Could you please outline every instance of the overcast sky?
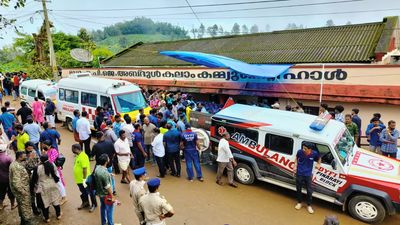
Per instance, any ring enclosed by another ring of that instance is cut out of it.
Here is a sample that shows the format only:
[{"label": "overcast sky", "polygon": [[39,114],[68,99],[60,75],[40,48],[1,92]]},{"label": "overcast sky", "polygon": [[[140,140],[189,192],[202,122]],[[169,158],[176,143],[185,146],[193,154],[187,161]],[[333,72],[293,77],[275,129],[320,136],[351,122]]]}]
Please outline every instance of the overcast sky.
[{"label": "overcast sky", "polygon": [[[323,27],[328,19],[332,19],[336,25],[341,25],[350,20],[352,24],[381,21],[386,16],[393,16],[400,15],[400,5],[399,0],[357,0],[353,2],[349,0],[270,0],[264,3],[231,5],[204,7],[198,5],[248,2],[258,2],[262,0],[188,0],[200,19],[198,21],[189,8],[131,10],[129,9],[181,6],[187,6],[186,0],[64,0],[52,0],[48,5],[50,20],[55,24],[56,30],[75,34],[81,26],[89,30],[98,29],[115,23],[132,19],[138,16],[145,16],[158,21],[164,21],[190,29],[199,26],[200,22],[207,26],[215,24],[222,25],[224,29],[230,31],[234,23],[245,24],[249,27],[254,24],[258,25],[261,31],[265,31],[266,24],[270,26],[271,31],[283,29],[290,23],[302,24],[307,27]],[[42,14],[36,11],[42,9],[41,3],[33,0],[27,0],[26,8],[15,10],[11,8],[0,8],[0,14],[7,15],[8,18],[17,18],[17,25],[23,27],[19,29],[26,33],[35,33],[41,25],[43,18]],[[12,28],[1,31],[0,47],[11,44],[16,35]],[[333,2],[342,2],[334,4],[310,5],[317,3],[331,3]],[[98,11],[104,9],[116,9],[109,11]],[[82,10],[80,11],[59,11],[61,10]],[[83,11],[85,10],[99,10],[97,11]]]}]

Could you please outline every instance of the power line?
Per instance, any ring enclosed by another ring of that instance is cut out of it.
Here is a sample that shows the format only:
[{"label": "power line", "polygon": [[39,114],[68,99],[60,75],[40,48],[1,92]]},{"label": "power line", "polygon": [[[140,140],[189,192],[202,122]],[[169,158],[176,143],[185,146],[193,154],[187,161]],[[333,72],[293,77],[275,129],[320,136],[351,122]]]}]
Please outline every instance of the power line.
[{"label": "power line", "polygon": [[[128,9],[124,8],[116,9],[64,9],[56,9],[53,11],[59,11],[68,12],[81,11],[85,12],[90,11],[137,11],[146,10],[167,9],[174,9],[187,8],[191,8],[187,5],[182,5],[178,6],[173,6],[155,7],[135,8]],[[240,5],[260,4],[265,3],[285,2],[290,1],[294,1],[292,0],[264,0],[262,1],[253,1],[241,2],[225,3],[211,4],[195,5],[191,5],[192,8],[211,7],[221,6]]]},{"label": "power line", "polygon": [[[312,13],[300,14],[289,14],[277,15],[255,16],[237,16],[215,17],[199,17],[199,19],[203,20],[226,19],[239,19],[266,18],[273,18],[296,17],[305,17],[309,16],[330,15],[346,14],[363,13],[377,12],[394,11],[400,11],[400,8],[391,8],[389,9],[382,9],[368,10],[364,10],[333,12]],[[154,15],[143,15],[153,18],[157,19],[176,20],[188,19],[189,20],[194,18],[188,17],[175,17],[176,14],[170,16],[175,16],[173,17],[161,17],[161,18],[156,15],[152,14]],[[128,16],[96,16],[96,19],[109,19],[130,18],[134,18],[136,17]],[[70,16],[74,16],[74,18],[94,18],[92,17],[87,17],[84,15],[68,15]]]},{"label": "power line", "polygon": [[[365,1],[367,0],[344,0],[342,1],[332,1],[328,2],[310,3],[299,4],[289,5],[271,6],[267,7],[247,8],[239,9],[226,9],[222,10],[206,11],[202,11],[196,13],[198,14],[219,13],[231,12],[240,11],[248,11],[264,9],[290,8],[297,7],[311,6],[322,5],[338,4],[345,3],[351,3]],[[144,10],[165,9],[168,7],[155,7],[153,8],[147,8],[125,9],[95,9],[89,10],[91,9],[85,10],[52,10],[55,11],[65,11],[63,12],[72,11],[83,11],[87,12],[94,11],[127,11]],[[193,13],[191,12],[189,13],[174,13],[174,15],[189,15]],[[188,6],[178,6],[181,8],[191,8]],[[202,5],[203,7],[210,6],[214,6],[211,4],[207,4],[209,5]],[[169,14],[158,14],[161,15],[171,15]],[[194,5],[190,7],[194,8]],[[171,10],[172,8],[174,6],[171,6]],[[231,3],[229,4],[233,4],[235,3]]]}]

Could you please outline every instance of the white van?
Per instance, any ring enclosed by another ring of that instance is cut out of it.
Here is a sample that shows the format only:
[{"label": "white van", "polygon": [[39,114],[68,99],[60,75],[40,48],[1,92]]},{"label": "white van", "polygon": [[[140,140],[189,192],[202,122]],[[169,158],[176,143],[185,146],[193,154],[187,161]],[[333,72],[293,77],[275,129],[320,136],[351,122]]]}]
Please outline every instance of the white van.
[{"label": "white van", "polygon": [[304,142],[312,142],[315,146],[315,150],[319,152],[322,162],[320,168],[313,171],[312,184],[314,188],[313,196],[320,199],[342,206],[342,210],[347,210],[353,217],[366,223],[376,224],[381,222],[389,215],[394,215],[400,212],[400,162],[357,147],[352,136],[346,128],[345,124],[328,118],[322,126],[322,118],[306,114],[237,104],[235,104],[224,109],[212,116],[210,131],[213,152],[217,151],[219,141],[225,132],[229,132],[231,136],[229,143],[234,157],[238,164],[234,170],[235,179],[243,184],[252,184],[256,179],[262,181],[296,191],[294,167],[296,155]]},{"label": "white van", "polygon": [[110,112],[111,115],[119,114],[122,116],[125,114],[129,114],[132,118],[136,118],[139,109],[145,108],[144,112],[148,114],[150,109],[139,87],[129,82],[121,80],[92,77],[90,73],[83,73],[79,74],[73,74],[66,78],[61,79],[58,83],[57,105],[58,111],[58,119],[67,123],[68,129],[72,131],[72,127],[73,111],[77,109],[81,112],[86,111],[89,115],[89,120],[92,125],[96,115],[96,110],[97,106],[103,107]]},{"label": "white van", "polygon": [[51,81],[47,80],[38,79],[35,79],[31,80],[27,80],[22,82],[20,86],[20,94],[21,100],[27,102],[30,106],[33,102],[35,97],[38,97],[39,100],[44,102],[46,98],[50,98],[51,100],[55,102],[56,101],[57,89],[56,84]]}]

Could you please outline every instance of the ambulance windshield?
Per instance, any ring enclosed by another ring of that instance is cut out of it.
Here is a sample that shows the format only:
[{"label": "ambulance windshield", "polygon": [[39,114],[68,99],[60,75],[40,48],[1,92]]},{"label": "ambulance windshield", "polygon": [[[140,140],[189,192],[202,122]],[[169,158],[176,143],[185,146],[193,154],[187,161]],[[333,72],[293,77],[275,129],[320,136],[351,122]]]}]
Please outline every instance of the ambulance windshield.
[{"label": "ambulance windshield", "polygon": [[144,108],[147,106],[144,98],[142,93],[139,91],[135,92],[122,94],[113,96],[113,100],[115,103],[116,108],[117,112],[122,113],[126,113]]},{"label": "ambulance windshield", "polygon": [[347,129],[342,135],[339,139],[335,147],[335,150],[343,166],[345,164],[348,157],[351,153],[355,144],[353,138]]}]

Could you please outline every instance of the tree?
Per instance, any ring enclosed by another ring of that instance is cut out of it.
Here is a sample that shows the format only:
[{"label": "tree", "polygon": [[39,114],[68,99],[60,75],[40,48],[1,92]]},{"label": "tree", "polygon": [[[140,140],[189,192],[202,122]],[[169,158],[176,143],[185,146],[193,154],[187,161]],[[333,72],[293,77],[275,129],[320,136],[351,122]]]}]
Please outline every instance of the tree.
[{"label": "tree", "polygon": [[332,19],[330,19],[326,21],[326,26],[328,27],[335,26],[335,25]]},{"label": "tree", "polygon": [[255,23],[250,29],[250,33],[258,33],[259,31],[259,29],[257,25]]},{"label": "tree", "polygon": [[221,26],[219,26],[218,29],[218,35],[220,36],[224,36],[224,28]]},{"label": "tree", "polygon": [[242,29],[242,33],[244,34],[248,34],[249,33],[249,29],[248,28],[245,24],[241,26],[243,27],[240,29]]},{"label": "tree", "polygon": [[265,32],[270,32],[270,26],[271,25],[267,24],[265,26]]},{"label": "tree", "polygon": [[198,30],[198,38],[203,38],[205,34],[205,32],[206,30],[204,25],[202,24],[201,24]]},{"label": "tree", "polygon": [[352,24],[351,21],[347,21],[346,25],[351,25]]},{"label": "tree", "polygon": [[233,35],[237,35],[240,34],[240,25],[236,23],[235,23],[232,28],[231,34]]},{"label": "tree", "polygon": [[214,25],[207,28],[207,33],[212,37],[213,37],[217,36],[218,32],[218,25],[214,24]]},{"label": "tree", "polygon": [[289,23],[286,28],[286,30],[292,30],[299,29],[299,27],[294,23]]},{"label": "tree", "polygon": [[118,43],[119,41],[119,45],[123,48],[126,48],[128,45],[128,41],[126,37],[125,36],[121,36],[123,37],[120,37]]},{"label": "tree", "polygon": [[192,28],[191,31],[192,34],[194,39],[196,39],[196,35],[198,32],[199,31],[195,28]]},{"label": "tree", "polygon": [[[8,7],[11,5],[16,9],[21,8],[25,6],[26,0],[0,0],[0,7]],[[18,28],[14,25],[16,21],[16,19],[9,19],[5,17],[0,13],[0,30],[1,30],[7,27],[13,26],[15,30],[16,29]]]}]

